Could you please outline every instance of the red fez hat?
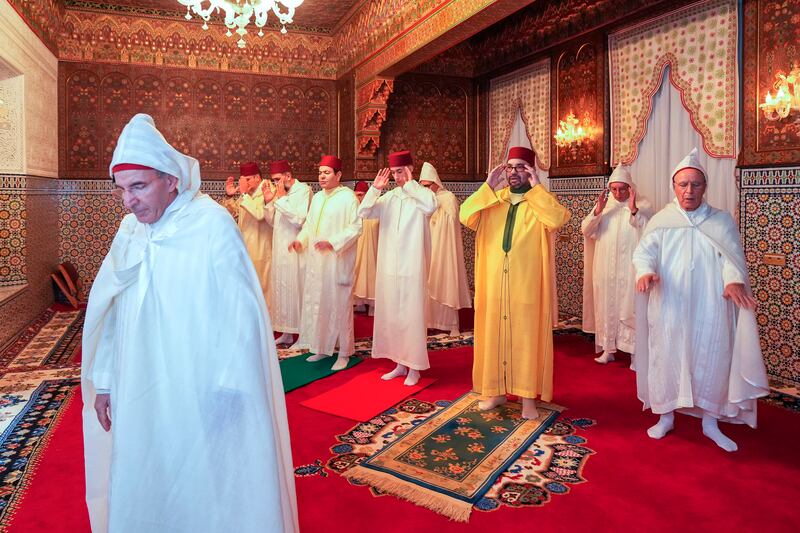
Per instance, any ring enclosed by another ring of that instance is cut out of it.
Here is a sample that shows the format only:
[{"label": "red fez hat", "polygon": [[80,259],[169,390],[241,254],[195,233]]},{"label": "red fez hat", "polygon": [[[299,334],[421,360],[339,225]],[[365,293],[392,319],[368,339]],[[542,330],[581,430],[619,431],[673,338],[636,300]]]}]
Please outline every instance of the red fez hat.
[{"label": "red fez hat", "polygon": [[319,166],[327,166],[331,168],[336,172],[341,171],[342,165],[342,161],[338,157],[330,155],[323,155],[319,163]]},{"label": "red fez hat", "polygon": [[365,181],[358,181],[356,184],[355,188],[355,192],[361,192],[366,193],[369,189],[370,185]]},{"label": "red fez hat", "polygon": [[260,175],[261,173],[260,169],[257,163],[253,162],[248,162],[240,164],[240,176],[247,176]]},{"label": "red fez hat", "polygon": [[388,159],[390,167],[394,167],[409,166],[413,165],[413,160],[411,154],[411,152],[406,150],[407,151],[400,151],[389,154]]},{"label": "red fez hat", "polygon": [[508,159],[520,159],[526,161],[529,165],[533,166],[535,163],[535,155],[534,151],[528,148],[524,147],[513,147],[509,149]]},{"label": "red fez hat", "polygon": [[137,164],[123,163],[115,165],[112,169],[112,173],[115,173],[119,171],[130,170],[154,170],[153,168],[148,166]]},{"label": "red fez hat", "polygon": [[270,162],[270,174],[276,174],[280,173],[291,172],[291,167],[288,161],[284,159],[278,160]]}]

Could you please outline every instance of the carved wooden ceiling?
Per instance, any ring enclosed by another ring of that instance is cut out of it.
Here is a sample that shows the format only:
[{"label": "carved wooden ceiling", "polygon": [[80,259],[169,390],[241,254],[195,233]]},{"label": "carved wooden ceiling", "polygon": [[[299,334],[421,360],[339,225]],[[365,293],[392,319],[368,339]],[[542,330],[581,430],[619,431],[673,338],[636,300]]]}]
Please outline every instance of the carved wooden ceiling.
[{"label": "carved wooden ceiling", "polygon": [[[332,33],[335,27],[357,6],[361,4],[366,0],[305,0],[295,13],[294,22],[289,28],[326,34]],[[148,15],[166,19],[183,18],[187,9],[176,0],[65,0],[65,6],[69,9],[86,9],[116,13]],[[271,15],[268,25],[272,26],[275,18]]]}]

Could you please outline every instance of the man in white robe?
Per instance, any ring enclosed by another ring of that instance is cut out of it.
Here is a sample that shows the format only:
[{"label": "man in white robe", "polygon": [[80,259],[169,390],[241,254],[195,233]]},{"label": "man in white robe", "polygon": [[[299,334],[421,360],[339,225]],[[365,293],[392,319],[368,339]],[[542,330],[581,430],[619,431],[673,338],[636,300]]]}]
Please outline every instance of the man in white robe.
[{"label": "man in white robe", "polygon": [[[375,219],[363,219],[362,224],[362,233],[358,240],[356,266],[356,276],[354,286],[354,302],[356,306],[365,306],[368,316],[374,316],[375,296],[375,282],[377,262],[379,231],[379,221]],[[360,205],[370,185],[364,181],[357,181],[354,191]]]},{"label": "man in white robe", "polygon": [[294,342],[293,334],[299,333],[304,278],[303,257],[299,254],[287,253],[288,246],[296,239],[306,219],[311,198],[311,190],[308,185],[295,179],[288,161],[278,160],[270,163],[270,174],[276,191],[270,196],[270,191],[264,191],[266,206],[266,219],[271,222],[273,229],[272,241],[271,288],[271,316],[274,330],[283,334],[276,340],[276,344],[286,344]]},{"label": "man in white robe", "polygon": [[109,169],[118,194],[131,212],[123,220],[93,284],[88,301],[83,338],[81,368],[87,504],[93,532],[236,532],[298,531],[289,435],[281,377],[267,311],[259,282],[237,227],[224,208],[199,191],[201,181],[198,161],[179,152],[166,142],[148,115],[138,114],[122,130]]},{"label": "man in white robe", "polygon": [[307,360],[311,362],[318,361],[331,356],[338,345],[338,357],[331,369],[339,371],[346,368],[350,357],[354,352],[354,341],[352,291],[355,274],[356,244],[361,230],[361,222],[357,214],[358,202],[352,190],[341,185],[341,161],[338,157],[326,155],[320,161],[318,178],[322,190],[316,193],[312,199],[307,218],[297,238],[289,247],[290,252],[303,253],[305,257],[305,279],[299,339],[293,347],[307,350],[313,353]]},{"label": "man in white robe", "polygon": [[633,356],[635,343],[634,299],[636,278],[631,259],[645,226],[651,215],[649,202],[636,194],[628,167],[619,165],[610,176],[607,189],[600,193],[597,202],[580,226],[584,237],[583,331],[595,334],[596,351],[604,351],[595,361],[602,364],[614,361],[618,349]]},{"label": "man in white robe", "polygon": [[237,221],[248,252],[257,272],[268,308],[272,309],[271,302],[270,285],[273,229],[270,221],[266,216],[264,192],[270,193],[274,191],[274,187],[269,180],[262,180],[260,168],[253,162],[240,164],[240,176],[238,189],[231,187],[233,178],[229,177],[226,186],[226,191],[230,197],[232,192],[240,194],[238,201],[238,214]]},{"label": "man in white robe", "polygon": [[[389,168],[380,170],[358,209],[359,216],[364,219],[379,219],[379,237],[376,279],[375,315],[372,354],[372,358],[387,358],[397,363],[394,370],[382,376],[385,381],[406,375],[405,384],[413,387],[419,379],[420,371],[428,369],[426,314],[427,287],[430,259],[430,234],[429,219],[437,207],[435,195],[412,178],[413,160],[408,150],[389,154]],[[389,184],[392,175],[397,185],[394,189],[381,197],[382,192]]]},{"label": "man in white robe", "polygon": [[431,261],[428,279],[427,320],[427,328],[447,331],[454,336],[460,334],[458,309],[472,307],[464,257],[462,232],[459,217],[459,203],[455,195],[444,187],[434,166],[425,161],[420,174],[420,184],[435,193],[438,208],[430,219],[431,243]]},{"label": "man in white robe", "polygon": [[719,430],[718,420],[756,426],[756,399],[768,394],[769,388],[762,358],[754,311],[756,302],[751,293],[745,259],[737,226],[729,213],[711,207],[703,198],[707,185],[708,174],[699,162],[696,148],[673,170],[672,181],[676,198],[651,219],[633,256],[637,279],[637,290],[642,294],[637,300],[636,372],[638,396],[645,406],[661,416],[658,423],[648,429],[648,436],[657,439],[664,437],[674,426],[674,410],[702,418],[703,433],[726,451],[736,451],[737,445]]}]

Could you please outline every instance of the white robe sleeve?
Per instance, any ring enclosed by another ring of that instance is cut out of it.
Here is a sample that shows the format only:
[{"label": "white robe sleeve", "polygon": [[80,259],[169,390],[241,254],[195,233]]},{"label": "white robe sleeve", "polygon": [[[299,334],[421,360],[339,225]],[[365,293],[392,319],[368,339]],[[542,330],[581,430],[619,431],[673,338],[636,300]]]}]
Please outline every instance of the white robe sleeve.
[{"label": "white robe sleeve", "polygon": [[403,191],[414,200],[418,208],[427,216],[431,216],[436,212],[437,206],[436,197],[434,193],[414,180],[409,180],[403,186]]},{"label": "white robe sleeve", "polygon": [[632,262],[636,271],[636,278],[637,282],[643,275],[656,273],[660,247],[660,231],[652,231],[641,239],[633,254]]},{"label": "white robe sleeve", "polygon": [[590,212],[584,219],[581,224],[581,231],[586,238],[595,239],[597,238],[597,233],[601,222],[603,218],[603,214],[601,211],[600,215],[595,215],[596,203]]},{"label": "white robe sleeve", "polygon": [[381,214],[381,210],[383,202],[381,196],[382,191],[371,186],[358,207],[358,215],[360,218],[373,219],[379,219]]},{"label": "white robe sleeve", "polygon": [[114,374],[114,333],[116,329],[116,309],[113,305],[111,309],[107,314],[102,326],[103,328],[93,362],[91,373],[91,379],[97,392],[100,393],[107,393],[112,389]]},{"label": "white robe sleeve", "polygon": [[249,195],[243,195],[240,201],[240,205],[243,209],[257,220],[261,221],[265,220],[266,212],[264,203],[262,198],[255,198]]},{"label": "white robe sleeve", "polygon": [[310,197],[310,189],[307,188],[295,198],[291,198],[287,195],[272,202],[274,208],[282,214],[284,220],[299,230],[303,225],[307,217]]},{"label": "white robe sleeve", "polygon": [[345,228],[332,236],[328,240],[333,247],[335,252],[338,254],[347,249],[351,246],[357,243],[358,238],[362,231],[362,223],[359,217],[359,211],[357,201],[353,196],[353,203],[348,214],[349,222]]}]

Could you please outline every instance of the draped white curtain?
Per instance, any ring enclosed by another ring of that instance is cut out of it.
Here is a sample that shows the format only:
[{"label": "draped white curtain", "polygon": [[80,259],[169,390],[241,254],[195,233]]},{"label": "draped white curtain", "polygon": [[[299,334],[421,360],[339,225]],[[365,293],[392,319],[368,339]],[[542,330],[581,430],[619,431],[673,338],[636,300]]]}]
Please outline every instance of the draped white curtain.
[{"label": "draped white curtain", "polygon": [[[660,87],[654,96],[645,136],[638,146],[638,157],[631,166],[631,170],[637,190],[651,201],[655,210],[659,210],[674,198],[671,181],[671,171],[693,148],[698,147],[700,161],[709,173],[706,200],[714,207],[727,210],[736,218],[738,202],[738,193],[735,173],[736,158],[713,158],[704,151],[701,137],[692,124],[689,113],[682,104],[680,92],[669,80],[669,67],[666,67]],[[738,132],[738,115],[735,123]]]},{"label": "draped white curtain", "polygon": [[[525,123],[522,118],[520,110],[516,109],[516,117],[509,137],[509,141],[506,147],[505,153],[506,159],[510,147],[520,146],[533,149],[532,144],[528,136]],[[549,170],[542,170],[538,164],[534,166],[541,183],[550,191],[549,177]],[[537,160],[539,159],[537,153]]]}]

